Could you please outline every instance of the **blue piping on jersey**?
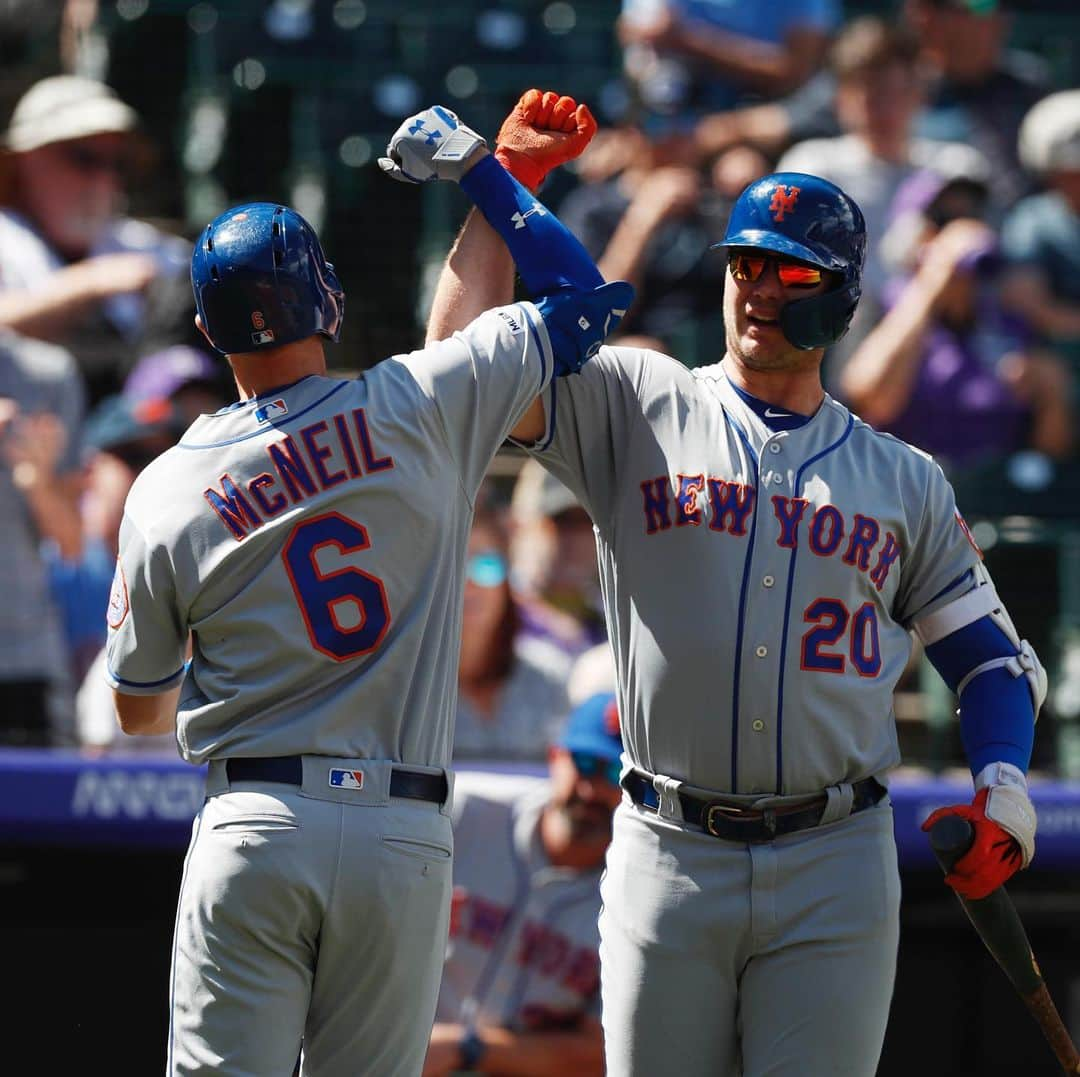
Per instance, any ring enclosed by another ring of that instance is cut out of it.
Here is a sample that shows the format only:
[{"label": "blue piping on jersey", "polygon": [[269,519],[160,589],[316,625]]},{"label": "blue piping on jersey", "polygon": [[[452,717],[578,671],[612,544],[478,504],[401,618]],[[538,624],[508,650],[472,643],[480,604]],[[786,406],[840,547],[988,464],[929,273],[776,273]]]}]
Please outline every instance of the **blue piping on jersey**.
[{"label": "blue piping on jersey", "polygon": [[238,443],[263,434],[269,429],[287,426],[319,406],[326,400],[349,385],[352,379],[341,381],[322,397],[298,413],[288,415],[283,422],[269,422],[265,426],[246,434],[230,439],[203,444],[177,443],[177,448],[195,451],[204,449],[215,448]]},{"label": "blue piping on jersey", "polygon": [[550,429],[547,437],[542,444],[536,447],[536,451],[545,451],[553,441],[556,434],[557,417],[556,404],[556,395],[557,379],[553,378],[549,386],[551,395],[549,408],[550,420]]},{"label": "blue piping on jersey", "polygon": [[929,600],[928,605],[952,590],[971,577],[972,569],[967,570],[943,588]]},{"label": "blue piping on jersey", "polygon": [[523,319],[529,326],[531,335],[536,344],[540,359],[541,372],[540,383],[538,389],[538,395],[542,393],[547,375],[547,365],[541,338],[536,327],[529,316],[526,308],[518,304],[517,307],[521,312]]},{"label": "blue piping on jersey", "polygon": [[[798,543],[791,552],[783,618],[779,664],[779,677],[776,719],[777,726],[776,737],[776,793],[782,793],[782,744],[784,676],[789,623]],[[804,462],[797,471],[794,486],[794,497],[800,496],[802,478],[804,473],[809,466],[840,447],[849,437],[854,425],[854,417],[849,413],[848,423],[843,433],[835,442]]]},{"label": "blue piping on jersey", "polygon": [[188,667],[189,663],[185,662],[183,666],[173,674],[162,679],[149,682],[130,681],[120,677],[109,667],[109,674],[120,684],[136,688],[152,688],[161,686],[173,681],[179,676],[185,673]]},{"label": "blue piping on jersey", "polygon": [[756,530],[759,501],[759,462],[748,437],[738,422],[724,409],[725,415],[744,443],[753,471],[755,493],[752,519],[748,541],[740,592],[734,659],[732,729],[731,738],[731,791],[738,790],[737,779],[739,713],[741,661],[744,627],[744,615]]}]

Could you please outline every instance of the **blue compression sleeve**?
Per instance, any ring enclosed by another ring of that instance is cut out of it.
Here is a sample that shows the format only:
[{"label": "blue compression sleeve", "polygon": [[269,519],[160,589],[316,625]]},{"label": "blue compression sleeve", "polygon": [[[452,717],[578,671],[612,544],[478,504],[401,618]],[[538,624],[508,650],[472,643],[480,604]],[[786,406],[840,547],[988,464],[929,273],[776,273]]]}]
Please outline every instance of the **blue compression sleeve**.
[{"label": "blue compression sleeve", "polygon": [[[986,764],[998,761],[1010,763],[1026,772],[1029,766],[1034,736],[1035,717],[1030,685],[1026,676],[1014,677],[1006,668],[998,667],[977,676],[966,686],[960,702],[961,737],[972,773],[977,774]],[[927,656],[953,692],[969,671],[994,658],[1015,656],[1017,648],[988,614],[926,648]]]},{"label": "blue compression sleeve", "polygon": [[462,177],[460,185],[507,244],[522,280],[531,297],[545,296],[562,289],[589,291],[605,283],[594,262],[574,235],[498,162],[493,154],[484,158]]}]

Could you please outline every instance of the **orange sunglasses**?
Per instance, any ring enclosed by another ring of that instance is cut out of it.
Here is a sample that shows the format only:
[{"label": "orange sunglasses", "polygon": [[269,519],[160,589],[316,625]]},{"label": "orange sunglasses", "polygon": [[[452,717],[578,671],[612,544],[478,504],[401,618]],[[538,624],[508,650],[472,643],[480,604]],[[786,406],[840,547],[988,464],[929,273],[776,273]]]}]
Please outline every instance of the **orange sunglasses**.
[{"label": "orange sunglasses", "polygon": [[818,268],[773,257],[753,256],[738,252],[731,251],[728,258],[729,268],[735,280],[755,282],[761,277],[767,265],[771,263],[775,263],[780,283],[786,287],[811,287],[820,284],[822,280],[822,271]]}]

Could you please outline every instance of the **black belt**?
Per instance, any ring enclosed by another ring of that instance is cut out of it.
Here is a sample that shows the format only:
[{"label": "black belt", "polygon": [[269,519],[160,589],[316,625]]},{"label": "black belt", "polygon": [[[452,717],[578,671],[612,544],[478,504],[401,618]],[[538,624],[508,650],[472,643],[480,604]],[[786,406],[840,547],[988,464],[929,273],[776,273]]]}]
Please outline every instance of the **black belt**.
[{"label": "black belt", "polygon": [[[769,807],[762,809],[738,806],[724,800],[693,795],[679,789],[678,796],[682,807],[683,821],[719,838],[730,841],[754,843],[768,842],[779,836],[819,825],[827,804],[825,793],[807,803],[791,807]],[[659,797],[650,778],[633,769],[621,781],[636,805],[655,812],[659,809]],[[854,783],[851,815],[878,803],[887,791],[884,787],[872,777]]]},{"label": "black belt", "polygon": [[[303,762],[300,756],[289,757],[231,758],[225,761],[225,769],[229,781],[254,781],[273,782],[301,786],[303,781]],[[445,773],[435,774],[394,766],[391,772],[389,787],[389,796],[432,802],[442,804],[448,798],[448,785]]]}]

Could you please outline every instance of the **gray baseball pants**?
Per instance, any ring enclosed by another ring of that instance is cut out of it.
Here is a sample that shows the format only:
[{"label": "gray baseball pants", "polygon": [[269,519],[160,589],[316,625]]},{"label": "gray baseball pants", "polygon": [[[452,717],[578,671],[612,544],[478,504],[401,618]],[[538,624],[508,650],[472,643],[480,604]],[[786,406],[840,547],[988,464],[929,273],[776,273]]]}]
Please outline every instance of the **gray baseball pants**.
[{"label": "gray baseball pants", "polygon": [[306,756],[304,787],[262,782],[227,783],[219,764],[210,764],[207,799],[195,821],[184,869],[173,947],[168,1077],[291,1077],[303,1042],[303,1075],[312,1077],[416,1077],[422,1070],[433,1021],[447,937],[451,883],[452,841],[449,816],[434,803],[390,797],[367,761],[363,790],[327,789],[325,768],[309,775]]},{"label": "gray baseball pants", "polygon": [[654,1077],[658,1074],[704,1077],[873,1077],[879,1060],[894,983],[899,931],[900,882],[889,799],[856,815],[759,845],[725,842],[648,813],[624,799],[615,816],[614,835],[601,888],[603,907],[600,919],[603,1020],[608,1077]]}]

